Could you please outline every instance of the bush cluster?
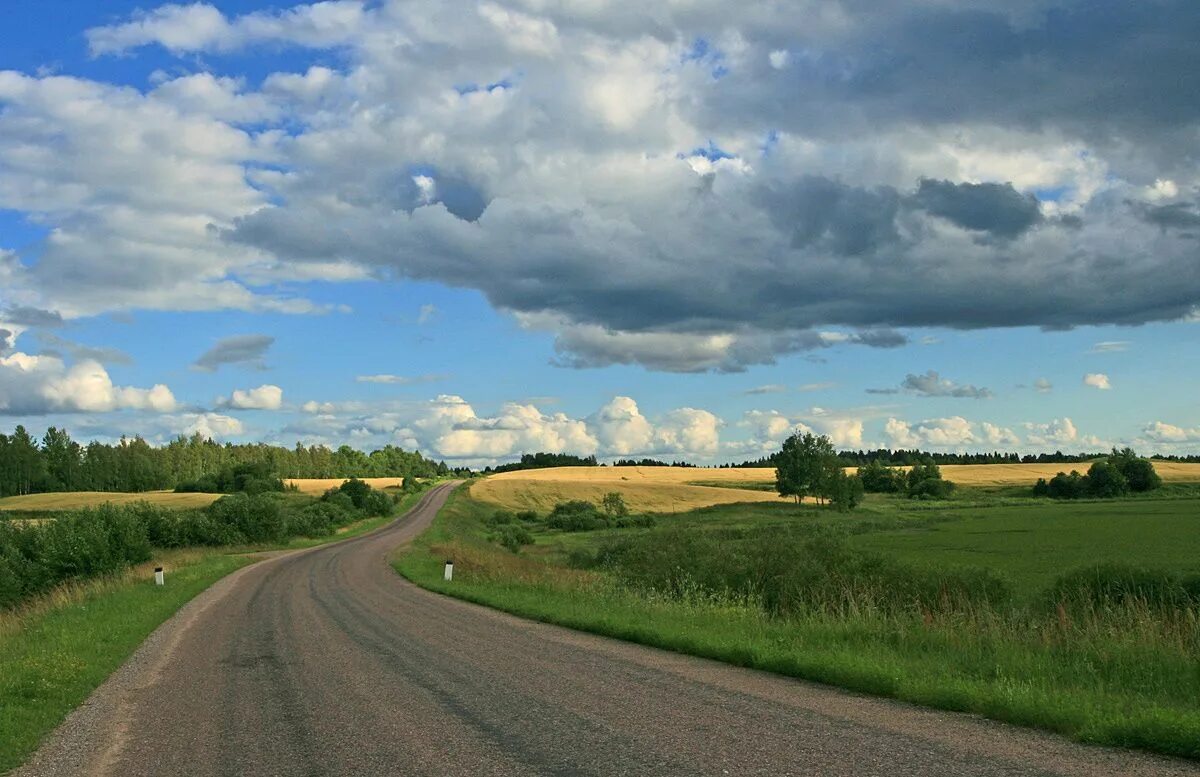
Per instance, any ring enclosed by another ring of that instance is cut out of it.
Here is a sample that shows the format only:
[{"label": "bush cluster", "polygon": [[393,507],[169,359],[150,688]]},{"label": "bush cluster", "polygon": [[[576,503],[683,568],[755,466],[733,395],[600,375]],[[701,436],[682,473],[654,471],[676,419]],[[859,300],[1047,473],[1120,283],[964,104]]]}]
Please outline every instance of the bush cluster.
[{"label": "bush cluster", "polygon": [[930,460],[913,465],[907,472],[899,468],[888,467],[878,460],[874,460],[859,468],[858,476],[861,480],[865,491],[869,493],[901,493],[915,499],[945,499],[952,493],[955,487],[952,482],[944,479],[937,464]]},{"label": "bush cluster", "polygon": [[733,543],[713,532],[670,530],[618,539],[602,547],[591,563],[613,571],[627,584],[681,598],[697,590],[749,598],[774,615],[868,607],[889,612],[950,612],[972,607],[1003,604],[1011,598],[1008,585],[987,569],[944,570],[911,566],[878,554],[855,550],[838,537],[781,538],[776,530],[755,532]]},{"label": "bush cluster", "polygon": [[81,511],[41,525],[15,525],[0,521],[0,607],[10,607],[28,596],[41,592],[66,579],[110,573],[150,559],[151,547],[146,526],[131,509],[106,506],[92,511]]},{"label": "bush cluster", "polygon": [[395,504],[395,500],[387,493],[373,489],[365,482],[356,478],[351,478],[335,488],[329,490],[322,497],[323,502],[340,505],[348,509],[358,510],[368,516],[380,516],[390,514]]},{"label": "bush cluster", "polygon": [[1033,495],[1061,499],[1096,498],[1114,498],[1134,492],[1145,492],[1159,488],[1163,484],[1150,461],[1140,457],[1130,448],[1120,450],[1114,449],[1108,457],[1092,464],[1085,476],[1074,470],[1069,473],[1060,472],[1048,481],[1043,478],[1039,479],[1033,488]]},{"label": "bush cluster", "polygon": [[906,490],[905,472],[901,468],[887,466],[876,458],[858,469],[857,473],[866,493],[900,493]]},{"label": "bush cluster", "polygon": [[488,539],[514,552],[519,552],[520,548],[533,543],[530,527],[536,526],[568,532],[579,532],[613,528],[650,527],[656,523],[652,515],[632,515],[620,492],[610,492],[602,498],[600,505],[584,500],[574,500],[558,503],[543,521],[535,511],[527,510],[514,513],[503,509],[497,510],[483,519],[483,523],[490,529]]},{"label": "bush cluster", "polygon": [[22,524],[0,520],[0,608],[8,608],[65,580],[118,572],[150,559],[154,548],[278,543],[297,536],[318,537],[331,535],[338,527],[366,517],[390,514],[396,504],[388,494],[373,490],[361,481],[349,482],[320,500],[300,507],[276,493],[236,493],[222,497],[203,510],[173,510],[143,502],[129,505],[107,505],[57,515],[46,522]]},{"label": "bush cluster", "polygon": [[589,531],[610,528],[648,527],[655,523],[651,515],[633,515],[628,513],[627,509],[619,510],[602,510],[593,503],[583,500],[572,500],[556,504],[544,522],[547,528],[570,532]]}]

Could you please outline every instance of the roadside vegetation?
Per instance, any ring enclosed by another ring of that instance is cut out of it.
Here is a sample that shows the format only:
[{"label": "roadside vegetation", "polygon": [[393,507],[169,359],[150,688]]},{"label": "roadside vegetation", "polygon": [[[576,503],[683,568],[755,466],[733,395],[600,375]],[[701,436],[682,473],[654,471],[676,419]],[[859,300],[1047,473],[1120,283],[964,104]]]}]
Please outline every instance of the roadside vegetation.
[{"label": "roadside vegetation", "polygon": [[294,537],[329,537],[340,527],[365,518],[390,515],[395,505],[394,496],[371,489],[365,482],[351,479],[317,499],[256,490],[271,479],[248,478],[243,482],[256,491],[226,495],[202,510],[175,510],[145,503],[122,505],[105,504],[96,508],[65,512],[38,522],[0,521],[0,609],[12,607],[63,582],[116,573],[149,560],[157,550],[204,546],[211,547],[282,543]]},{"label": "roadside vegetation", "polygon": [[[385,493],[353,479],[317,498],[291,493],[235,494],[223,497],[204,510],[173,510],[146,504],[101,507],[63,513],[39,513],[39,522],[0,521],[0,732],[0,774],[20,764],[62,719],[104,681],[154,629],[216,580],[253,561],[257,552],[308,547],[372,531],[414,505],[431,482],[417,483]],[[167,585],[160,587],[153,584],[154,566],[167,568]]]},{"label": "roadside vegetation", "polygon": [[[853,512],[840,512],[834,504],[776,502],[711,506],[690,512],[647,516],[645,525],[619,524],[598,499],[588,510],[565,502],[550,510],[499,511],[459,490],[427,533],[395,562],[399,572],[428,588],[545,621],[889,697],[1055,731],[1082,740],[1200,759],[1200,519],[1200,495],[1191,484],[1167,484],[1154,494],[1063,502],[1033,497],[1026,488],[953,488],[932,498],[914,498],[932,486],[911,487],[908,472],[893,469],[889,489],[871,489]],[[442,581],[441,563],[455,560],[454,581]],[[931,461],[913,484],[938,479]],[[559,522],[554,513],[604,518]],[[824,450],[816,439],[807,448]]]}]

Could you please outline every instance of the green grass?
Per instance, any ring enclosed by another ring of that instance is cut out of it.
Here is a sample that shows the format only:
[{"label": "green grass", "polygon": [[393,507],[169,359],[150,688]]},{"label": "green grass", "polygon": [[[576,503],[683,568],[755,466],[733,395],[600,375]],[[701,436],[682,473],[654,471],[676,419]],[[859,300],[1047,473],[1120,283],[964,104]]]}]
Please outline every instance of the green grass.
[{"label": "green grass", "polygon": [[0,635],[0,732],[0,773],[16,767],[35,749],[44,736],[130,656],[140,643],[169,616],[215,581],[250,562],[248,558],[211,551],[197,555],[181,566],[171,565],[168,585],[158,588],[146,574],[137,579],[131,575],[82,583],[69,596],[60,591],[61,602],[19,619],[14,615],[4,615],[6,628]]},{"label": "green grass", "polygon": [[[926,617],[864,608],[856,611],[817,609],[772,618],[751,597],[696,589],[666,594],[635,588],[609,570],[571,569],[563,561],[572,550],[593,548],[616,536],[657,538],[681,529],[709,534],[715,542],[737,543],[740,533],[794,529],[842,532],[851,544],[876,549],[921,565],[985,566],[1003,575],[1027,599],[1061,571],[1105,558],[1185,571],[1196,567],[1200,501],[1178,500],[1056,503],[976,492],[937,506],[874,496],[862,510],[847,516],[816,508],[758,504],[715,507],[660,519],[659,528],[567,534],[538,531],[535,545],[516,556],[489,543],[482,519],[495,508],[474,502],[459,490],[426,533],[394,562],[400,574],[427,588],[534,619],[663,648],[949,710],[964,711],[1055,732],[1085,742],[1129,747],[1200,759],[1200,631],[1195,615],[1169,616],[1134,605],[1069,617],[1019,602],[1009,608],[968,607]],[[442,562],[455,558],[455,581],[442,581]]]},{"label": "green grass", "polygon": [[858,547],[896,555],[914,563],[979,567],[1002,571],[1018,590],[1031,594],[1047,587],[1062,571],[1101,562],[1115,562],[1187,572],[1200,572],[1200,500],[1116,500],[1079,503],[1030,500],[1027,504],[945,511],[955,519],[914,528],[903,528],[860,535],[852,540]]},{"label": "green grass", "polygon": [[169,569],[168,586],[155,586],[146,565],[127,574],[69,584],[41,598],[21,611],[0,614],[0,774],[18,766],[60,722],[133,653],[146,637],[190,600],[224,576],[254,561],[255,552],[311,547],[354,537],[382,527],[412,507],[424,493],[406,494],[391,516],[369,518],[348,525],[329,538],[296,538],[285,544],[159,552],[155,557]]}]

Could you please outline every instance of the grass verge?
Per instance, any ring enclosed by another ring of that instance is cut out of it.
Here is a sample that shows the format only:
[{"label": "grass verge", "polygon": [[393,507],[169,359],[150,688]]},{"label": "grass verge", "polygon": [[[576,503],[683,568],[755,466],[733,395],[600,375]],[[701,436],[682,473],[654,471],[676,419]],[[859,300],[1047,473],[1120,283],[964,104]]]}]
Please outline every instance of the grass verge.
[{"label": "grass verge", "polygon": [[[19,611],[0,614],[0,732],[0,773],[20,765],[48,733],[114,671],[150,633],[187,602],[222,577],[251,562],[250,558],[208,550],[169,552],[156,561],[120,575],[64,585]],[[168,586],[154,586],[152,569],[159,562],[171,569]]]},{"label": "grass verge", "polygon": [[[1135,748],[1200,760],[1200,648],[1195,621],[1165,622],[1156,614],[1134,608],[1081,619],[979,610],[924,617],[876,611],[812,611],[773,618],[748,598],[699,590],[668,595],[632,588],[605,571],[576,569],[532,556],[511,554],[486,541],[483,519],[495,507],[474,502],[461,489],[453,495],[430,529],[393,562],[399,574],[428,589],[544,622],[946,710],[975,713],[1006,722],[1049,730],[1082,742]],[[442,581],[442,563],[447,557],[455,560],[455,581]]]}]

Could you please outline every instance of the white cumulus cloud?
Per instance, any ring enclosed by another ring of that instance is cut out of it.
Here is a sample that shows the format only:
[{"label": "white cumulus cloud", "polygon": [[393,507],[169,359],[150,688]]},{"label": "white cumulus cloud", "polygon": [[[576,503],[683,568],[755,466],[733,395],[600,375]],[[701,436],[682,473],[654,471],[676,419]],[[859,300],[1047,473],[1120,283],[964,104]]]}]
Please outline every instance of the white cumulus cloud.
[{"label": "white cumulus cloud", "polygon": [[234,390],[230,397],[218,399],[217,406],[237,410],[278,410],[282,405],[283,391],[279,386],[265,384],[256,388],[245,390]]},{"label": "white cumulus cloud", "polygon": [[167,386],[159,384],[149,388],[124,387],[115,385],[105,368],[95,360],[83,360],[69,367],[56,357],[15,352],[0,358],[0,414],[26,414],[35,415],[53,412],[106,412],[125,409],[158,412],[171,412],[177,407],[175,397]]}]

